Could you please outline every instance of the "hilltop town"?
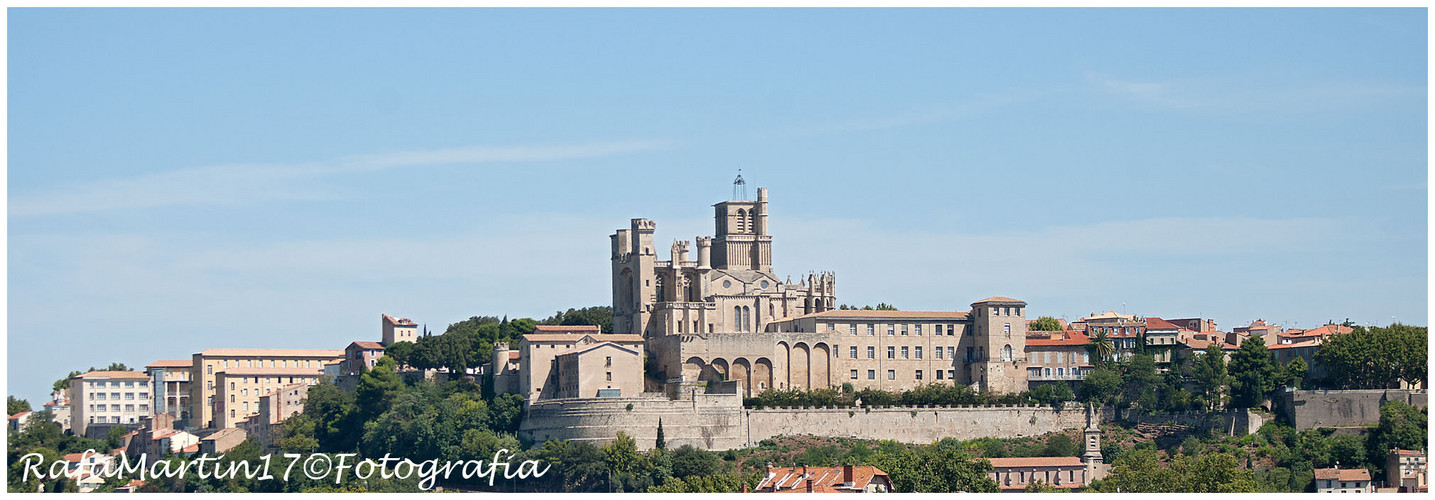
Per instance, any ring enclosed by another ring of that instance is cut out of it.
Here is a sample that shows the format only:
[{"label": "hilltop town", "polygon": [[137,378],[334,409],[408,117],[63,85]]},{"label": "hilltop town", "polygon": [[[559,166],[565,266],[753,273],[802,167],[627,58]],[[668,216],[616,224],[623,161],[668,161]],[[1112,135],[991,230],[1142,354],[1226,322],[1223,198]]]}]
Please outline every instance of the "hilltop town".
[{"label": "hilltop town", "polygon": [[[410,483],[263,485],[200,481],[160,484],[108,479],[92,472],[122,454],[173,457],[226,453],[237,458],[275,452],[356,451],[364,455],[483,456],[504,447],[557,464],[556,480],[505,487],[525,491],[696,491],[809,492],[1132,490],[1133,479],[1167,471],[1166,491],[1197,491],[1226,484],[1230,491],[1426,491],[1426,328],[1394,324],[1385,328],[1333,323],[1302,330],[1258,320],[1224,331],[1213,318],[1096,313],[1069,321],[1039,314],[1041,305],[995,294],[952,310],[911,312],[884,304],[854,307],[838,301],[836,272],[813,272],[794,280],[773,270],[768,189],[758,188],[755,200],[733,199],[714,204],[714,235],[673,241],[660,261],[654,220],[634,219],[611,235],[611,306],[567,310],[544,320],[473,317],[432,336],[411,319],[382,313],[375,337],[311,349],[248,349],[219,346],[192,353],[160,353],[139,371],[122,364],[71,373],[55,383],[51,398],[38,407],[10,398],[10,491],[320,491],[334,489],[414,491]],[[43,449],[70,464],[73,475],[54,483],[19,481],[14,465],[18,453]],[[1221,480],[1169,479],[1214,471],[1229,473]],[[947,479],[932,483],[914,466]],[[456,482],[447,488],[483,488]]]}]

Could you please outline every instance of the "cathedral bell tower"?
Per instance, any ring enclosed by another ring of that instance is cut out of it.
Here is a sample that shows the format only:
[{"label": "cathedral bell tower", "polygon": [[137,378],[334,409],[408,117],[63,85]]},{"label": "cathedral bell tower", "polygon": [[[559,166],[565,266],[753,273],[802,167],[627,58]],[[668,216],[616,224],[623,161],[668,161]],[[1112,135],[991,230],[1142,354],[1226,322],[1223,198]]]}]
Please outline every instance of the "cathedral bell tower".
[{"label": "cathedral bell tower", "polygon": [[[754,270],[771,272],[771,237],[768,233],[768,209],[767,188],[757,188],[757,201],[731,200],[715,204],[715,236],[712,243],[711,260],[714,269],[733,270]],[[740,175],[734,183],[734,197],[745,197],[745,183]]]}]

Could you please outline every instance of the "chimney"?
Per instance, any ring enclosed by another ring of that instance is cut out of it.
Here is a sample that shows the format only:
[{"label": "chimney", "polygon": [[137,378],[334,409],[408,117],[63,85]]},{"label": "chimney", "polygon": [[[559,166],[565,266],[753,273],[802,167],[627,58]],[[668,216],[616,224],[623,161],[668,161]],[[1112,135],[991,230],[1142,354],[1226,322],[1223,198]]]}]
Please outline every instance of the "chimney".
[{"label": "chimney", "polygon": [[854,465],[843,465],[843,483],[855,483]]},{"label": "chimney", "polygon": [[813,480],[809,478],[809,479],[806,480],[806,492],[810,493],[814,492],[813,487]]}]

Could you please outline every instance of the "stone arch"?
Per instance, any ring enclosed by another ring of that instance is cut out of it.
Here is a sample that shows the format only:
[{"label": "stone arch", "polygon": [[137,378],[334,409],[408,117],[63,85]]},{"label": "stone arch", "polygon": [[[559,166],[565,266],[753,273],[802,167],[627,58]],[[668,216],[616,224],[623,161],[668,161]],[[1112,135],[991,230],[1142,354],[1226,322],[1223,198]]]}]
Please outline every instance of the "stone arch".
[{"label": "stone arch", "polygon": [[760,357],[753,363],[752,370],[753,370],[751,378],[753,382],[752,394],[758,394],[765,390],[773,387],[773,368],[772,361],[765,357]]},{"label": "stone arch", "polygon": [[791,363],[791,347],[785,342],[778,342],[774,357],[775,358],[774,369],[771,374],[772,380],[770,387],[781,390],[787,390],[790,386],[789,375]]},{"label": "stone arch", "polygon": [[831,356],[830,347],[824,343],[818,343],[814,345],[811,353],[809,369],[810,379],[810,383],[812,387],[821,388],[826,388],[830,387]]},{"label": "stone arch", "polygon": [[704,369],[705,364],[702,359],[695,357],[691,357],[682,364],[682,376],[685,381],[696,381],[701,380],[701,376]]},{"label": "stone arch", "polygon": [[714,358],[709,364],[714,375],[714,377],[704,379],[704,380],[715,381],[722,381],[729,380],[731,371],[729,364],[724,358]]},{"label": "stone arch", "polygon": [[744,233],[748,230],[747,226],[748,218],[746,209],[739,208],[736,214],[737,224],[736,233]]},{"label": "stone arch", "polygon": [[737,358],[732,363],[729,379],[739,381],[742,385],[743,389],[743,393],[750,397],[755,394],[751,387],[752,375],[752,370],[751,363],[745,358]]},{"label": "stone arch", "polygon": [[804,299],[804,305],[803,314],[809,314],[813,312],[813,303],[812,298],[809,297]]},{"label": "stone arch", "polygon": [[793,346],[790,356],[788,382],[790,388],[794,389],[801,388],[805,389],[811,387],[810,371],[811,357],[811,351],[807,343],[799,342]]}]

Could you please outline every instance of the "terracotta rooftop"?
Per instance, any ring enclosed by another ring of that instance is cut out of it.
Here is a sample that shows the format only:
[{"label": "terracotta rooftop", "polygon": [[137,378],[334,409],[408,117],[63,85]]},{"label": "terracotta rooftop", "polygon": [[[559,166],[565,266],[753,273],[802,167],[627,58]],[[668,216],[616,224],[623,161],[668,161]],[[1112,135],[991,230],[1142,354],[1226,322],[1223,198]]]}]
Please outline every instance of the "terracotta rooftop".
[{"label": "terracotta rooftop", "polygon": [[221,429],[209,435],[202,438],[201,441],[214,441],[235,433],[243,433],[244,429],[237,428],[227,428]]},{"label": "terracotta rooftop", "polygon": [[345,351],[332,349],[254,349],[232,348],[221,348],[217,349],[207,349],[197,354],[208,357],[229,356],[279,357],[343,357]]},{"label": "terracotta rooftop", "polygon": [[996,303],[1018,303],[1024,305],[1028,304],[1022,300],[1001,296],[993,296],[973,303],[973,304]]},{"label": "terracotta rooftop", "polygon": [[1213,341],[1199,340],[1194,338],[1192,339],[1187,339],[1183,342],[1190,348],[1199,350],[1203,350],[1207,348],[1212,344],[1220,344],[1223,350],[1238,350],[1239,346],[1233,344],[1229,344],[1222,341]]},{"label": "terracotta rooftop", "polygon": [[1176,325],[1160,318],[1151,317],[1147,317],[1146,322],[1148,330],[1179,330],[1180,328]]},{"label": "terracotta rooftop", "polygon": [[1288,344],[1280,344],[1267,346],[1267,350],[1276,350],[1309,347],[1317,347],[1323,344],[1314,340],[1306,341]]},{"label": "terracotta rooftop", "polygon": [[291,375],[300,376],[317,376],[322,374],[322,369],[318,368],[250,367],[242,368],[236,367],[222,368],[219,372],[229,376],[251,376],[255,375],[264,376],[287,376]]},{"label": "terracotta rooftop", "polygon": [[383,319],[384,321],[397,326],[416,326],[416,324],[411,320],[407,318],[395,318],[391,316],[386,314],[382,314]]},{"label": "terracotta rooftop", "polygon": [[1391,453],[1394,454],[1404,456],[1424,456],[1424,452],[1417,450],[1404,450],[1399,448],[1391,450]]},{"label": "terracotta rooftop", "polygon": [[22,411],[8,417],[8,420],[17,420],[27,415],[33,412],[29,411]]},{"label": "terracotta rooftop", "polygon": [[[804,492],[827,493],[861,491],[875,478],[881,476],[889,476],[885,472],[873,466],[800,467],[769,467],[767,476],[760,481],[755,490],[767,492]],[[845,467],[851,467],[853,479],[851,487],[845,486]],[[811,492],[807,489],[807,482],[810,478],[812,482]]]},{"label": "terracotta rooftop", "polygon": [[601,333],[601,328],[596,325],[537,325],[532,333],[560,333],[564,332],[579,333],[591,333],[596,334]]},{"label": "terracotta rooftop", "polygon": [[641,335],[631,334],[590,334],[576,335],[574,334],[534,333],[524,335],[523,338],[532,342],[575,342],[585,337],[591,337],[595,340],[601,342],[617,342],[622,343],[641,342],[645,341]]},{"label": "terracotta rooftop", "polygon": [[85,379],[149,379],[150,377],[142,372],[132,371],[93,371],[78,375],[72,378]]},{"label": "terracotta rooftop", "polygon": [[385,347],[381,344],[377,342],[369,341],[355,341],[350,344],[352,346],[358,345],[357,346],[364,349],[384,349]]},{"label": "terracotta rooftop", "polygon": [[193,363],[192,359],[185,359],[181,360],[159,360],[145,366],[147,368],[166,368],[191,367]]},{"label": "terracotta rooftop", "polygon": [[1028,337],[1026,343],[1029,346],[1052,346],[1075,345],[1084,345],[1090,342],[1090,338],[1084,334],[1072,331],[1073,332],[1060,332],[1044,337]]},{"label": "terracotta rooftop", "polygon": [[830,310],[822,312],[783,318],[775,321],[785,321],[810,318],[821,319],[874,319],[878,320],[893,319],[928,319],[948,321],[953,320],[966,320],[970,314],[965,311],[902,311],[880,310]]},{"label": "terracotta rooftop", "polygon": [[987,458],[994,468],[1050,467],[1063,466],[1074,466],[1078,467],[1085,466],[1080,457],[1018,457],[1016,458]]},{"label": "terracotta rooftop", "polygon": [[1370,481],[1371,477],[1368,469],[1345,469],[1328,468],[1324,469],[1316,469],[1314,472],[1315,479],[1320,480],[1355,481]]},{"label": "terracotta rooftop", "polygon": [[507,354],[508,359],[518,359],[521,357],[521,353],[518,351],[509,351]]}]

